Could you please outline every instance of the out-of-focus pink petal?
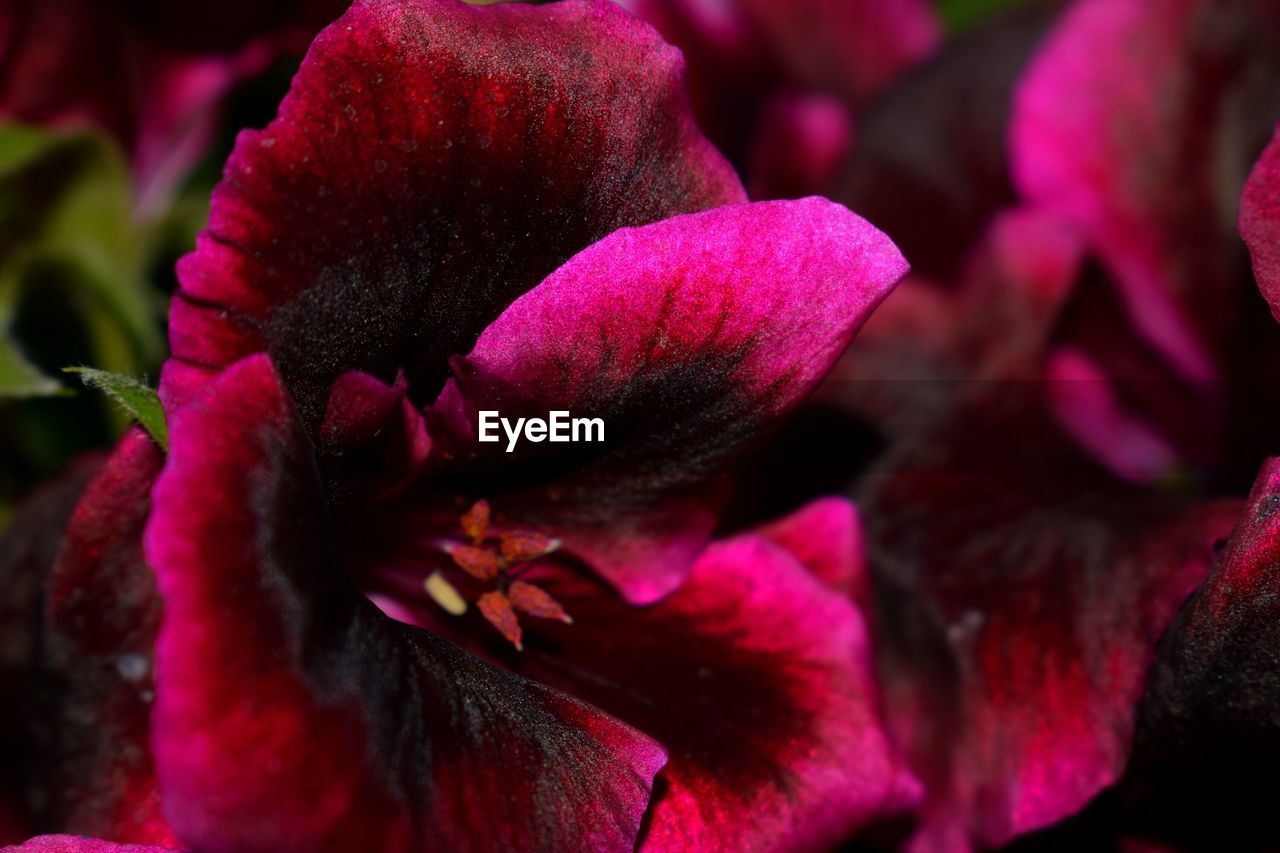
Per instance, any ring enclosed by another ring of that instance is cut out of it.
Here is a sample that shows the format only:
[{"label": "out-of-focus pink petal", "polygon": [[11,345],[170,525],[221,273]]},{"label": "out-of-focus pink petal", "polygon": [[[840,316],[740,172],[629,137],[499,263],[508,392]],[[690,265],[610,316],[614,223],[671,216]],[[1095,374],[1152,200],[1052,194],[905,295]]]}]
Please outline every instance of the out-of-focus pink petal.
[{"label": "out-of-focus pink petal", "polygon": [[752,199],[793,199],[827,192],[844,164],[854,137],[853,121],[846,106],[830,95],[778,95],[764,107],[759,129],[747,155],[748,188]]},{"label": "out-of-focus pink petal", "polygon": [[127,434],[89,486],[71,518],[46,590],[46,633],[41,664],[49,684],[37,709],[39,754],[36,790],[40,791],[38,814],[41,824],[67,831],[124,841],[175,846],[176,839],[162,814],[149,747],[149,721],[154,690],[152,652],[161,609],[152,574],[142,556],[142,533],[150,506],[150,488],[163,462],[163,452],[139,427]]},{"label": "out-of-focus pink petal", "polygon": [[1280,105],[1280,7],[1269,0],[1077,0],[1047,41],[1019,89],[1011,137],[1017,183],[1024,194],[1077,224],[1106,264],[1123,296],[1133,325],[1184,379],[1202,383],[1216,380],[1234,367],[1226,358],[1241,333],[1245,306],[1235,225],[1238,188],[1265,141]]},{"label": "out-of-focus pink petal", "polygon": [[1280,321],[1280,126],[1275,137],[1253,169],[1242,196],[1239,226],[1242,235],[1252,255],[1254,272],[1260,289],[1270,305],[1273,315]]},{"label": "out-of-focus pink petal", "polygon": [[1054,1],[1022,4],[947,42],[937,56],[894,86],[858,117],[856,141],[843,177],[829,194],[870,219],[891,234],[918,273],[946,282],[956,277],[973,246],[980,241],[992,215],[1016,200],[1008,173],[1006,137],[1014,86],[1027,61],[1063,3]]},{"label": "out-of-focus pink petal", "polygon": [[863,511],[877,599],[876,643],[891,724],[928,793],[914,849],[945,850],[997,846],[1074,814],[1121,777],[1129,758],[1138,706],[1157,639],[1212,566],[1215,543],[1227,534],[1239,508],[1234,502],[1196,506],[1178,497],[1132,490],[1092,464],[1056,426],[1035,388],[1007,382],[970,404],[891,459],[859,503]]}]

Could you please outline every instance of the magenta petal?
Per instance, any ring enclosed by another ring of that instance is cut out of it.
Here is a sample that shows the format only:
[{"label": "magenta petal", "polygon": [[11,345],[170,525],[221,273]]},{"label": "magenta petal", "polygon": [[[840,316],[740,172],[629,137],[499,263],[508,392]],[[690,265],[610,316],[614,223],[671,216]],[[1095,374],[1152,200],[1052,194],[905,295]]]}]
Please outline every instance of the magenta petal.
[{"label": "magenta petal", "polygon": [[1186,0],[1078,0],[1053,32],[1021,85],[1011,135],[1016,180],[1024,194],[1058,212],[1082,230],[1114,276],[1136,329],[1183,377],[1196,382],[1213,381],[1225,367],[1224,352],[1237,344],[1243,302],[1238,277],[1238,243],[1233,232],[1237,188],[1271,132],[1275,104],[1280,103],[1280,56],[1274,48],[1280,33],[1280,7],[1269,0]]},{"label": "magenta petal", "polygon": [[[471,354],[456,364],[454,378],[435,409],[441,425],[455,432],[441,441],[457,462],[458,479],[492,501],[512,524],[531,526],[559,539],[637,602],[653,601],[676,586],[715,521],[703,497],[724,467],[802,400],[830,368],[863,321],[906,271],[905,261],[886,237],[856,215],[823,199],[726,207],[615,233],[576,256],[514,304],[484,331]],[[603,444],[529,444],[506,453],[506,443],[477,443],[475,413],[491,409],[510,419],[560,410],[605,421]],[[532,482],[530,487],[504,495],[511,481]]]},{"label": "magenta petal", "polygon": [[846,498],[828,497],[813,501],[784,518],[761,527],[757,533],[791,554],[825,583],[850,595],[861,605],[866,605],[869,580],[866,568],[862,528],[855,506]]},{"label": "magenta petal", "polygon": [[[252,351],[270,351],[310,425],[319,421],[332,379],[348,370],[363,370],[389,381],[403,366],[415,400],[435,397],[452,354],[467,351],[487,322],[571,255],[618,228],[743,199],[743,192],[728,166],[697,131],[684,103],[679,55],[646,26],[604,0],[574,0],[541,7],[522,4],[475,6],[451,0],[362,0],[315,41],[277,117],[265,130],[242,134],[214,196],[209,229],[178,267],[184,311],[170,322],[175,358],[215,370]],[[170,400],[179,396],[166,375],[164,389]]]},{"label": "magenta petal", "polygon": [[1241,202],[1239,229],[1252,255],[1254,272],[1260,289],[1270,305],[1273,315],[1280,321],[1280,126],[1275,137],[1255,167],[1245,187]]},{"label": "magenta petal", "polygon": [[82,836],[64,835],[45,835],[32,838],[15,846],[3,848],[8,853],[165,853],[178,848],[116,843]]},{"label": "magenta petal", "polygon": [[878,597],[877,640],[889,718],[929,794],[915,846],[922,850],[997,846],[1074,814],[1120,777],[1130,756],[1139,701],[1158,638],[1212,565],[1215,543],[1225,536],[1239,508],[1232,502],[1199,507],[1169,496],[1131,490],[1092,465],[1056,427],[1038,399],[1028,403],[1011,382],[965,409],[892,461],[861,503]]},{"label": "magenta petal", "polygon": [[483,850],[631,848],[665,753],[644,736],[577,700],[495,669],[425,631],[391,621],[355,591],[343,571],[310,440],[266,355],[235,364],[171,419],[169,460],[156,486],[145,546],[165,603],[157,649],[153,747],[167,812],[184,841],[197,849],[407,850],[428,847]]},{"label": "magenta petal", "polygon": [[668,751],[644,846],[654,850],[828,850],[875,820],[902,814],[916,804],[921,790],[888,740],[881,720],[868,636],[863,616],[847,597],[824,584],[787,552],[753,534],[711,544],[697,561],[687,581],[667,599],[646,609],[627,605],[593,579],[554,574],[539,580],[575,619],[571,625],[530,621],[525,630],[526,651],[513,664],[519,671],[562,688],[605,709],[656,738]]}]

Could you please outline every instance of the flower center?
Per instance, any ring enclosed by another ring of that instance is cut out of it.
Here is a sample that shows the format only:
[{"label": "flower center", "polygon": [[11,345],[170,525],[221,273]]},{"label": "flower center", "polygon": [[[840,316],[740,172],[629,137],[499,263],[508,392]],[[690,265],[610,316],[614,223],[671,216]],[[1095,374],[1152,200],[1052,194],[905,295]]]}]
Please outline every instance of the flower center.
[{"label": "flower center", "polygon": [[[523,650],[519,613],[534,618],[554,619],[572,624],[572,619],[552,596],[540,587],[519,577],[539,560],[558,549],[560,542],[535,532],[517,531],[494,534],[491,525],[491,509],[487,501],[480,500],[460,517],[460,529],[466,541],[445,543],[443,547],[458,568],[489,588],[475,599],[475,605],[486,620],[518,650]],[[425,591],[445,611],[456,616],[466,613],[468,601],[440,571],[434,571],[424,582]]]}]

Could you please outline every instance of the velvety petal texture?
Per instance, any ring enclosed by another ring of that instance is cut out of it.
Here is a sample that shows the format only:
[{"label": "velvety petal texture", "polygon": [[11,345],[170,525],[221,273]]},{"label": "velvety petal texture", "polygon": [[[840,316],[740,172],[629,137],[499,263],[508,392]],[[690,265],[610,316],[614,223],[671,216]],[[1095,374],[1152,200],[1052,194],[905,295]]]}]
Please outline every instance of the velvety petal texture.
[{"label": "velvety petal texture", "polygon": [[491,667],[443,640],[387,618],[351,587],[326,506],[312,443],[266,355],[238,362],[171,419],[169,460],[157,484],[145,544],[165,605],[157,647],[153,748],[167,813],[184,842],[200,850],[507,849],[615,849],[632,847],[665,753],[648,738],[575,699]]},{"label": "velvety petal texture", "polygon": [[178,848],[116,843],[82,836],[64,835],[46,835],[32,838],[20,844],[3,848],[8,853],[164,853]]},{"label": "velvety petal texture", "polygon": [[[523,654],[495,649],[516,671],[561,688],[618,716],[661,742],[671,757],[659,776],[644,838],[645,850],[826,850],[878,820],[904,816],[919,801],[920,789],[887,737],[881,718],[869,638],[863,616],[844,594],[827,586],[793,554],[757,534],[746,534],[707,546],[685,583],[667,599],[648,608],[628,605],[594,579],[551,569],[532,576],[574,617],[571,625],[549,620],[528,622]],[[834,515],[840,502],[846,519],[853,513],[847,502],[832,500],[806,510],[805,516]]]},{"label": "velvety petal texture", "polygon": [[149,722],[154,689],[152,654],[161,608],[153,577],[142,556],[142,532],[150,510],[150,488],[163,462],[163,452],[139,427],[128,432],[86,491],[69,522],[47,589],[46,634],[41,660],[43,684],[31,711],[41,760],[29,791],[42,825],[114,840],[175,846],[176,840],[161,812],[149,743]]},{"label": "velvety petal texture", "polygon": [[[847,345],[862,322],[906,271],[905,261],[885,235],[841,206],[819,199],[726,207],[617,232],[579,254],[516,302],[484,331],[470,355],[454,362],[454,377],[435,408],[442,454],[451,477],[499,505],[510,525],[532,527],[560,540],[637,602],[655,601],[679,582],[716,521],[710,490],[730,462],[810,393]],[[507,453],[508,442],[479,443],[478,411],[497,411],[510,421],[558,410],[604,421],[603,443],[522,443]]]},{"label": "velvety petal texture", "polygon": [[543,7],[515,4],[473,6],[454,0],[361,0],[316,39],[277,117],[265,130],[242,133],[213,199],[209,229],[178,267],[181,285],[169,331],[177,369],[165,371],[161,391],[173,403],[200,380],[249,352],[270,351],[311,426],[321,419],[330,384],[342,372],[359,369],[389,381],[404,368],[413,400],[428,401],[438,393],[451,355],[468,351],[487,322],[572,255],[615,229],[741,200],[744,194],[730,168],[698,133],[684,103],[680,56],[650,28],[604,0],[572,0]]},{"label": "velvety petal texture", "polygon": [[1253,170],[1245,187],[1241,202],[1239,229],[1252,255],[1254,272],[1260,289],[1270,305],[1273,315],[1280,321],[1280,127],[1276,135]]},{"label": "velvety petal texture", "polygon": [[[1275,833],[1267,812],[1275,787],[1265,780],[1280,753],[1280,672],[1275,664],[1280,652],[1280,478],[1280,460],[1272,458],[1263,466],[1244,510],[1216,568],[1170,628],[1150,677],[1143,710],[1137,786],[1154,814],[1168,818],[1155,825],[1184,844],[1203,847],[1219,840],[1236,849],[1261,849]],[[1222,817],[1222,824],[1207,827],[1194,818],[1207,812]]]},{"label": "velvety petal texture", "polygon": [[877,598],[877,642],[890,722],[928,793],[914,850],[956,850],[997,846],[1074,814],[1121,776],[1129,757],[1138,705],[1157,639],[1212,565],[1215,544],[1227,535],[1239,508],[1233,502],[1197,507],[1178,497],[1130,490],[1091,464],[1057,428],[1036,391],[1007,382],[892,459],[862,501]]}]

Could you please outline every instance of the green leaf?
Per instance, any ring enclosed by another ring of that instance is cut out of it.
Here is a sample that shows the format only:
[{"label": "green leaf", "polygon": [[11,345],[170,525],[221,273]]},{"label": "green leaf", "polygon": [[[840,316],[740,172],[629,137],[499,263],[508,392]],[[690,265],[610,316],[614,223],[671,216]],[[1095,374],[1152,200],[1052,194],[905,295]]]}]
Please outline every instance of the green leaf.
[{"label": "green leaf", "polygon": [[[149,245],[146,230],[133,217],[129,174],[119,149],[107,137],[87,131],[50,131],[17,124],[0,124],[0,397],[28,397],[60,394],[62,386],[39,369],[54,370],[60,364],[83,360],[121,373],[153,369],[163,355],[158,294],[152,293],[145,276]],[[56,329],[25,321],[36,303],[42,307],[41,321],[57,317]]]},{"label": "green leaf", "polygon": [[937,0],[938,11],[949,30],[955,32],[967,29],[986,19],[1015,6],[1029,1],[1027,0]]},{"label": "green leaf", "polygon": [[147,385],[131,377],[86,367],[64,367],[66,373],[78,374],[85,385],[104,392],[124,408],[151,436],[164,450],[168,450],[167,428],[163,409],[156,392]]}]

